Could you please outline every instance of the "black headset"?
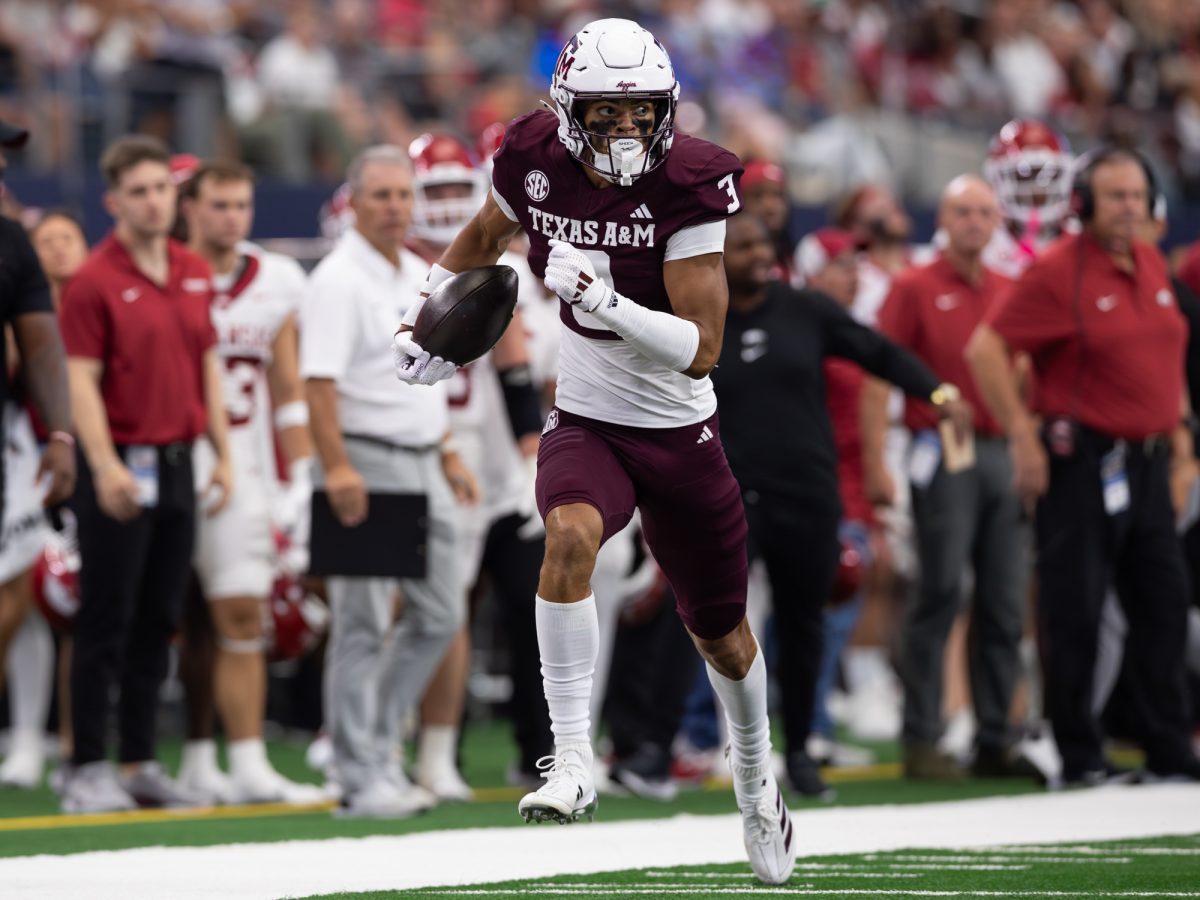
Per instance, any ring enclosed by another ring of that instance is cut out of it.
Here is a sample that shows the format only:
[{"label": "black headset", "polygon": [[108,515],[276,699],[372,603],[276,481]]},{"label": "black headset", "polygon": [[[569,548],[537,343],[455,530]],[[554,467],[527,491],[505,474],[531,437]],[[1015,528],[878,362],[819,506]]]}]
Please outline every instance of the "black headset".
[{"label": "black headset", "polygon": [[1084,223],[1089,222],[1095,214],[1095,198],[1092,183],[1095,169],[1105,163],[1115,159],[1127,158],[1136,161],[1143,169],[1147,182],[1148,214],[1155,219],[1161,207],[1165,215],[1165,196],[1160,192],[1154,171],[1146,158],[1137,150],[1108,146],[1104,146],[1083,154],[1076,159],[1071,202],[1071,211]]}]

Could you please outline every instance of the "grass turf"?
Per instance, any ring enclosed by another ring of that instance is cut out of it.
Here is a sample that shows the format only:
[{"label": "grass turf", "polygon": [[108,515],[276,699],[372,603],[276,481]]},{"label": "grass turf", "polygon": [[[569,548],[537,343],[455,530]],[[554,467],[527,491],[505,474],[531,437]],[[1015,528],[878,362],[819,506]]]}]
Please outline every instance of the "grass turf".
[{"label": "grass turf", "polygon": [[1072,897],[1200,897],[1200,835],[1089,843],[1085,848],[1067,844],[1022,848],[1006,847],[977,850],[918,850],[803,858],[788,884],[780,887],[763,886],[740,864],[631,870],[499,883],[402,891],[314,895],[304,900],[442,900],[459,897],[517,897],[626,898],[663,896],[678,900],[713,900],[713,896],[776,896],[799,895],[817,898],[870,897]]}]

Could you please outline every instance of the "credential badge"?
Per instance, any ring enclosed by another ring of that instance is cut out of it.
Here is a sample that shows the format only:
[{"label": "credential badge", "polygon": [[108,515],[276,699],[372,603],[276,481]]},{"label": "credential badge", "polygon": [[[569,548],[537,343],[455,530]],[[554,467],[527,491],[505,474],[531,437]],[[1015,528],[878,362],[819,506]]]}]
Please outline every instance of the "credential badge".
[{"label": "credential badge", "polygon": [[524,184],[527,194],[533,201],[538,202],[544,200],[548,196],[549,190],[549,184],[547,176],[541,170],[533,170],[527,174]]}]

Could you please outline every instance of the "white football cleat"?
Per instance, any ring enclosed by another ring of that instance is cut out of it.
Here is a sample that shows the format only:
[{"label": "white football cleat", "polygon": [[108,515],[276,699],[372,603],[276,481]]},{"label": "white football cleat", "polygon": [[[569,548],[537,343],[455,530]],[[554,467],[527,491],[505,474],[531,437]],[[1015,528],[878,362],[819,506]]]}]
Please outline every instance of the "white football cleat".
[{"label": "white football cleat", "polygon": [[767,884],[783,884],[790,878],[795,866],[795,845],[793,839],[793,825],[775,777],[772,773],[767,779],[766,789],[761,797],[753,804],[741,809],[745,844],[752,870],[758,879]]},{"label": "white football cleat", "polygon": [[592,821],[598,803],[592,772],[592,753],[589,745],[572,745],[563,748],[557,755],[543,757],[536,763],[546,781],[540,788],[525,795],[518,804],[518,812],[526,822],[555,821],[561,824],[568,824],[583,818]]}]

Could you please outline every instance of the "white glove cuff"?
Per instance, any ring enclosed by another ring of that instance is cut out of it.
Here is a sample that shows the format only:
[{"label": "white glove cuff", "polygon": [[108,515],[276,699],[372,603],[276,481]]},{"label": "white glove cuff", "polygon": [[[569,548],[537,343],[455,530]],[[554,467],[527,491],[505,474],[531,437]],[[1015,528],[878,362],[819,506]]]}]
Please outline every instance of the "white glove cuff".
[{"label": "white glove cuff", "polygon": [[406,327],[410,329],[414,326],[425,299],[441,284],[456,274],[435,263],[431,268],[421,289],[419,298],[409,307],[401,321],[401,327]]},{"label": "white glove cuff", "polygon": [[669,313],[650,310],[635,301],[612,290],[609,298],[590,313],[645,356],[676,372],[684,372],[692,365],[698,351],[700,338],[698,327],[693,323]]}]

